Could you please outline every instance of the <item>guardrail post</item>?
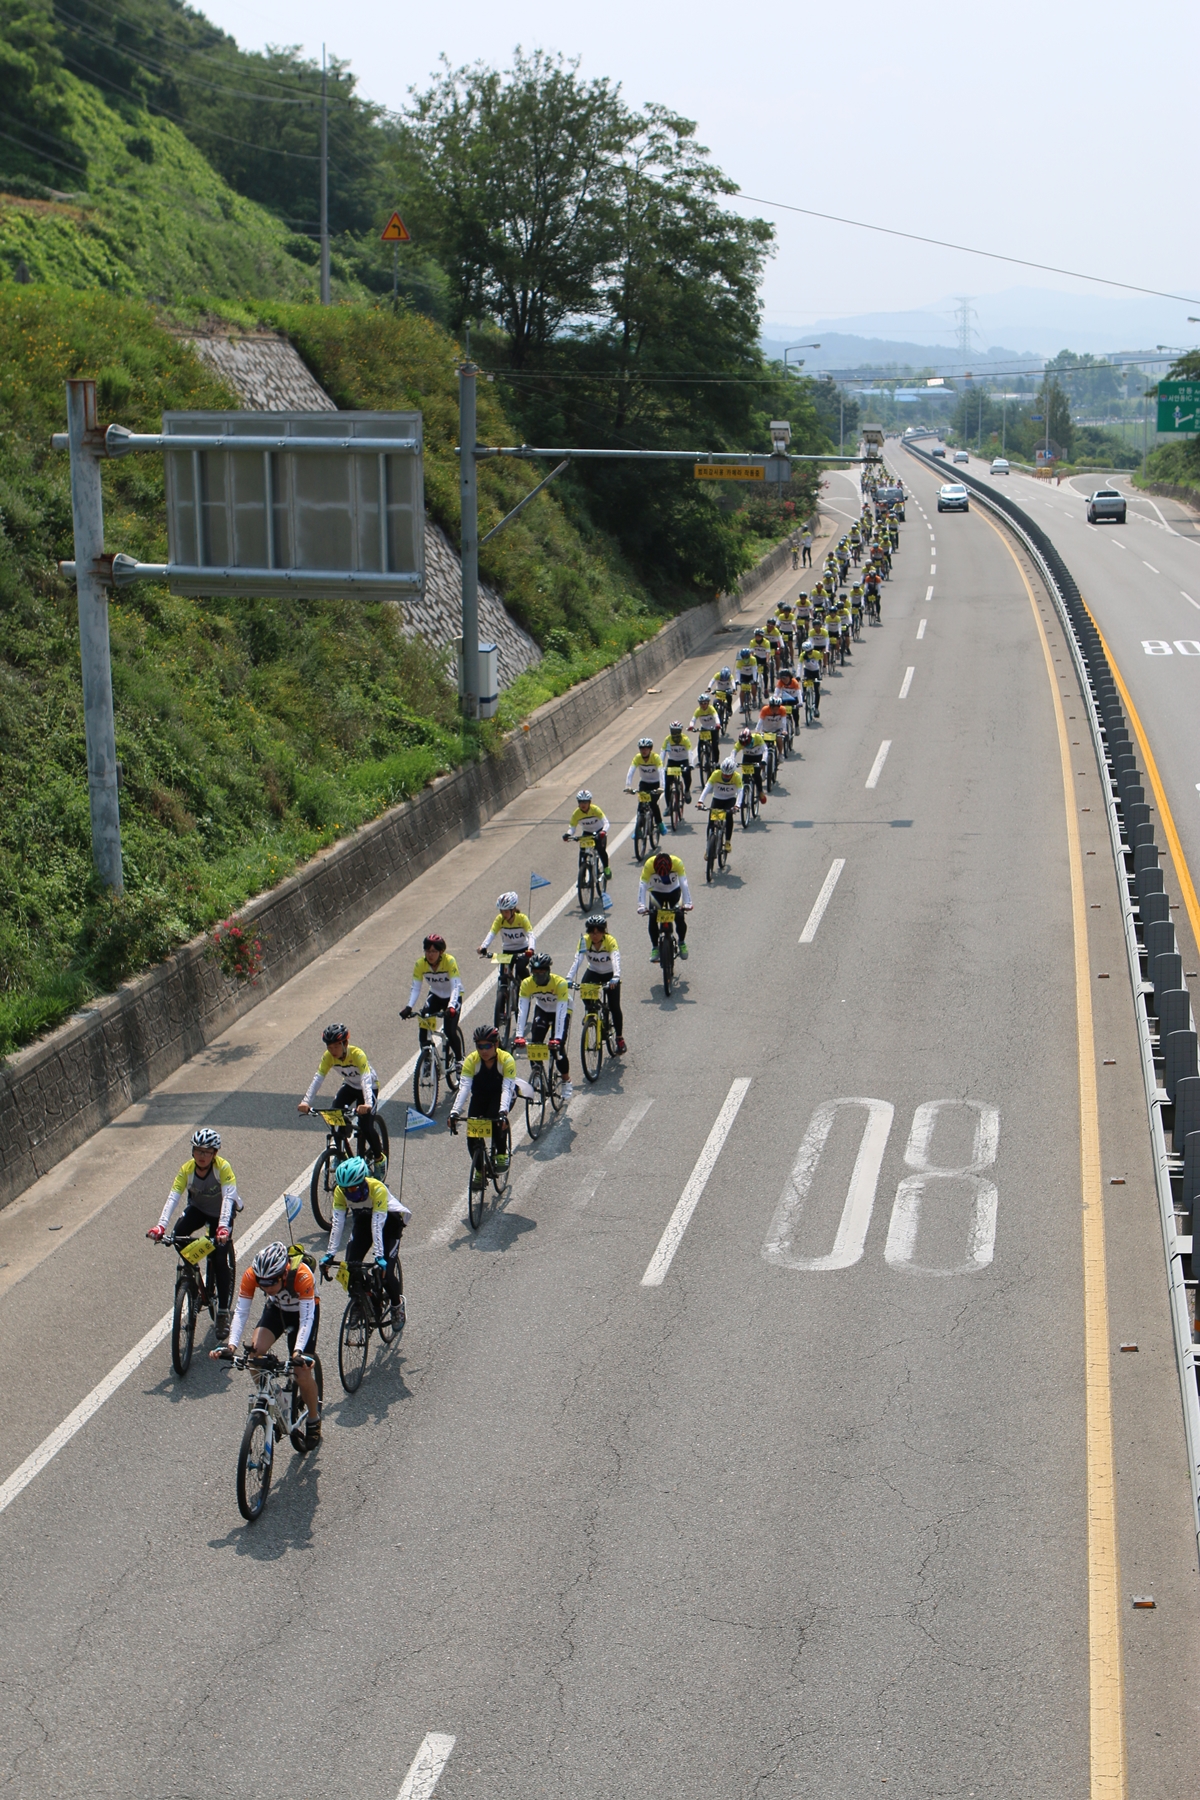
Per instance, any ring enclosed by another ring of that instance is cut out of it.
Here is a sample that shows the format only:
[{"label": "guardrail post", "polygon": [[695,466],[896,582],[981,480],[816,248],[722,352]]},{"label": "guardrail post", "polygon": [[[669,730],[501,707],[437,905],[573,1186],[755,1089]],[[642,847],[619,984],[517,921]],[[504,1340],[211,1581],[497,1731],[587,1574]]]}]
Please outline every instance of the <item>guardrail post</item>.
[{"label": "guardrail post", "polygon": [[97,423],[95,381],[75,379],[67,381],[68,433],[87,764],[93,857],[103,883],[118,894],[123,893],[123,877],[107,595],[98,570],[105,547],[100,460],[103,442]]}]

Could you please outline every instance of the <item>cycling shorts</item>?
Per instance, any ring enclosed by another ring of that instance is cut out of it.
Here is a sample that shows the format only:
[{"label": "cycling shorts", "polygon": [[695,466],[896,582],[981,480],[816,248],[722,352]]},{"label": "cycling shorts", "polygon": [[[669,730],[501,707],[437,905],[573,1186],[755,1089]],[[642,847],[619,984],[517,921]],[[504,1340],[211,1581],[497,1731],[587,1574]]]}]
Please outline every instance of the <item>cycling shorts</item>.
[{"label": "cycling shorts", "polygon": [[[285,1312],[272,1301],[268,1301],[255,1329],[267,1329],[275,1340],[286,1334],[289,1351],[294,1350],[300,1322],[298,1314],[294,1312]],[[312,1325],[304,1351],[305,1355],[313,1355],[316,1351],[320,1320],[320,1298],[315,1301],[315,1311]]]}]

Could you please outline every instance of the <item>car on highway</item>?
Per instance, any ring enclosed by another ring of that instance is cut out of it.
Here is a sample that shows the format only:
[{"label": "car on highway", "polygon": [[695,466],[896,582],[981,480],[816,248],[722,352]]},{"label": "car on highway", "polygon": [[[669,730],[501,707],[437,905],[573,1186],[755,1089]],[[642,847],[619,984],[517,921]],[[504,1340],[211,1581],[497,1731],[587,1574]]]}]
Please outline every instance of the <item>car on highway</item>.
[{"label": "car on highway", "polygon": [[1010,472],[1010,465],[1008,460],[1002,457],[995,457],[992,461],[990,467],[990,472],[992,475],[1003,474],[1008,475]]},{"label": "car on highway", "polygon": [[945,458],[947,453],[944,445],[936,445],[931,452],[932,457],[937,458]]},{"label": "car on highway", "polygon": [[952,461],[956,464],[967,464],[969,461],[969,452],[962,448],[955,450]]},{"label": "car on highway", "polygon": [[1120,491],[1113,488],[1102,488],[1093,492],[1087,503],[1086,515],[1088,522],[1094,524],[1106,519],[1125,524],[1127,516],[1127,505],[1126,498]]},{"label": "car on highway", "polygon": [[875,502],[890,508],[894,516],[902,522],[906,521],[904,488],[899,485],[879,486],[875,491]]},{"label": "car on highway", "polygon": [[969,496],[967,488],[963,484],[951,482],[942,485],[938,492],[937,508],[938,512],[953,510],[969,511]]}]

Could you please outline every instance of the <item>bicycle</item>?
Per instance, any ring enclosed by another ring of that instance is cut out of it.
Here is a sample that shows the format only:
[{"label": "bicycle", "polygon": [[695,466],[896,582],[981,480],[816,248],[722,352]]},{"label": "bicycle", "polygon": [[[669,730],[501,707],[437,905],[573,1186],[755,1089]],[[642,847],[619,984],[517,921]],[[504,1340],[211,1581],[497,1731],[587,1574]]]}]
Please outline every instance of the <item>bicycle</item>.
[{"label": "bicycle", "polygon": [[699,777],[702,785],[707,781],[717,764],[717,752],[716,735],[712,729],[701,729],[698,733],[698,759]]},{"label": "bicycle", "polygon": [[498,967],[497,991],[493,1021],[500,1034],[500,1047],[506,1051],[510,1050],[515,1034],[515,1023],[519,1002],[519,985],[514,978],[512,967],[514,954],[507,952],[494,952],[490,958]]},{"label": "bicycle", "polygon": [[[195,1332],[200,1311],[206,1308],[215,1326],[218,1304],[215,1277],[211,1283],[206,1281],[202,1263],[215,1248],[215,1242],[206,1232],[196,1236],[177,1237],[173,1234],[160,1241],[176,1251],[179,1260],[177,1265],[172,1319],[171,1350],[173,1367],[181,1379],[187,1375],[193,1355]],[[230,1278],[231,1288],[236,1279],[236,1261]]]},{"label": "bicycle", "polygon": [[661,836],[661,828],[655,813],[656,790],[642,788],[638,792],[638,802],[634,833],[635,858],[640,864],[656,848]]},{"label": "bicycle", "polygon": [[759,803],[758,786],[754,765],[743,765],[743,779],[739,807],[743,829],[747,829],[752,821],[759,817]]},{"label": "bicycle", "polygon": [[416,1109],[428,1118],[434,1117],[443,1078],[450,1095],[456,1093],[459,1085],[460,1063],[449,1044],[443,1014],[423,1013],[417,1016],[421,1046],[413,1076],[413,1098]]},{"label": "bicycle", "polygon": [[537,1141],[544,1126],[547,1103],[556,1116],[565,1104],[562,1094],[562,1076],[548,1044],[530,1042],[526,1047],[530,1066],[529,1086],[534,1090],[532,1096],[526,1097],[526,1123],[530,1140]]},{"label": "bicycle", "polygon": [[859,641],[861,637],[863,610],[861,604],[856,602],[852,607],[851,624],[851,631],[854,641]]},{"label": "bicycle", "polygon": [[678,832],[682,827],[685,803],[684,792],[684,782],[679,772],[671,773],[672,768],[678,770],[678,765],[668,765],[665,786],[665,796],[667,816],[672,832]]},{"label": "bicycle", "polygon": [[877,626],[881,624],[881,606],[878,594],[867,593],[866,602],[866,607],[869,623]]},{"label": "bicycle", "polygon": [[714,691],[713,703],[717,711],[722,733],[726,730],[732,709],[732,696],[723,689],[719,688]]},{"label": "bicycle", "polygon": [[765,786],[767,794],[771,792],[778,778],[778,769],[779,757],[777,739],[773,733],[766,737],[765,750]]},{"label": "bicycle", "polygon": [[[392,1342],[396,1329],[392,1324],[392,1304],[384,1287],[384,1273],[371,1261],[347,1261],[339,1265],[335,1277],[345,1289],[348,1297],[339,1328],[338,1349],[338,1365],[340,1382],[347,1393],[356,1392],[364,1376],[372,1331],[376,1332],[384,1344]],[[403,1298],[403,1278],[399,1255],[395,1259]]]},{"label": "bicycle", "polygon": [[[340,1163],[357,1155],[356,1143],[357,1117],[353,1114],[348,1116],[341,1108],[317,1109],[327,1128],[326,1148],[314,1165],[310,1182],[310,1205],[316,1222],[327,1233],[332,1227],[332,1200],[336,1185],[335,1170]],[[385,1168],[390,1156],[390,1141],[387,1124],[378,1110],[374,1117],[374,1124],[380,1140]]]},{"label": "bicycle", "polygon": [[811,727],[817,716],[816,705],[816,681],[812,678],[805,678],[803,682],[803,693],[806,727]]},{"label": "bicycle", "polygon": [[497,1168],[493,1139],[493,1122],[490,1118],[467,1116],[467,1135],[471,1145],[471,1162],[468,1190],[468,1218],[471,1229],[477,1231],[481,1224],[489,1179],[499,1200],[507,1189],[510,1177],[510,1167]]},{"label": "bicycle", "polygon": [[675,934],[675,920],[674,909],[660,907],[657,911],[657,920],[659,927],[659,965],[662,976],[665,996],[670,996],[674,972],[677,944]]},{"label": "bicycle", "polygon": [[[604,871],[596,846],[596,837],[584,834],[580,840],[577,882],[577,895],[581,909],[586,913],[592,911],[597,900],[601,898],[605,890]],[[507,1041],[503,1044],[506,1049],[510,1047]]]},{"label": "bicycle", "polygon": [[585,1010],[580,1032],[580,1055],[585,1077],[591,1084],[599,1079],[605,1048],[611,1058],[617,1055],[616,1033],[610,1017],[607,984],[586,982],[578,988]]},{"label": "bicycle", "polygon": [[711,883],[713,879],[714,865],[723,871],[727,861],[727,848],[725,828],[728,814],[724,808],[712,807],[710,810],[706,841],[705,863],[706,869],[706,882]]},{"label": "bicycle", "polygon": [[739,709],[744,723],[750,724],[757,715],[755,685],[751,680],[739,684]]},{"label": "bicycle", "polygon": [[[261,1516],[267,1502],[273,1470],[274,1447],[281,1436],[288,1435],[295,1450],[303,1453],[308,1412],[298,1392],[294,1370],[270,1352],[258,1358],[250,1351],[232,1357],[235,1368],[251,1370],[256,1383],[250,1397],[249,1412],[238,1455],[236,1484],[239,1512],[251,1524]],[[323,1399],[323,1374],[319,1356],[313,1356],[312,1360],[319,1401]]]}]

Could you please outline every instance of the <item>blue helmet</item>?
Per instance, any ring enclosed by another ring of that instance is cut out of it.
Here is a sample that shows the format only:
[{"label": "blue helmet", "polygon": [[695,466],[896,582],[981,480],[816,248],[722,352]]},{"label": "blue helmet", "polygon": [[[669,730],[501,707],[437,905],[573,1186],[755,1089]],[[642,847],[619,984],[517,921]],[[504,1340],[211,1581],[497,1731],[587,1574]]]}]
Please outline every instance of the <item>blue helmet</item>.
[{"label": "blue helmet", "polygon": [[365,1185],[369,1178],[369,1170],[366,1162],[360,1155],[347,1159],[338,1165],[335,1172],[335,1183],[345,1191]]}]

